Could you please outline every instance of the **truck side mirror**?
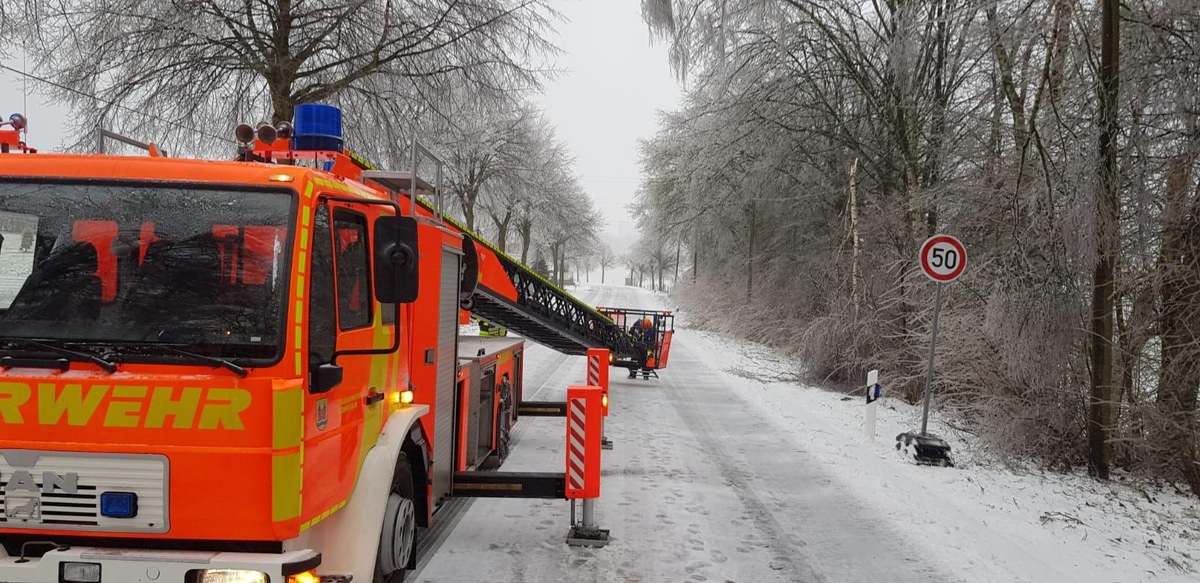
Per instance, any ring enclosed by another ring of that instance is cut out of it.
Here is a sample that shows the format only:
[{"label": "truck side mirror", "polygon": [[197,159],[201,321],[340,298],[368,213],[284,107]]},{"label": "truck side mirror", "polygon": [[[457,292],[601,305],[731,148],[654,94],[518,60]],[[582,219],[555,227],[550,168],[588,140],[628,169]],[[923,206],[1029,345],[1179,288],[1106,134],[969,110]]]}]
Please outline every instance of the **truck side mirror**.
[{"label": "truck side mirror", "polygon": [[330,363],[319,364],[312,373],[309,392],[312,394],[319,394],[328,392],[342,383],[344,375],[344,370],[342,366]]},{"label": "truck side mirror", "polygon": [[478,285],[479,275],[479,260],[475,240],[469,235],[464,235],[462,250],[463,256],[459,289],[459,302],[461,308],[470,311],[474,307],[473,297]]},{"label": "truck side mirror", "polygon": [[413,217],[382,216],[375,220],[374,258],[375,270],[374,286],[376,299],[382,303],[389,304],[411,303],[417,299],[419,282],[417,222]]}]

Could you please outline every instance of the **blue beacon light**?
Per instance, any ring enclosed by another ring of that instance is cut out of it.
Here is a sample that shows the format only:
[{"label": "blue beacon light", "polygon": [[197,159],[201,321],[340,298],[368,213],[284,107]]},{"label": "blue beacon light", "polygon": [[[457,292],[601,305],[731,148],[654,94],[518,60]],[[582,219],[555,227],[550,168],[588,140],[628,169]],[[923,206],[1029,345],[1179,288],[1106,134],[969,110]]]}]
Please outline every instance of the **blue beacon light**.
[{"label": "blue beacon light", "polygon": [[342,122],[340,109],[334,106],[325,104],[300,104],[295,108],[293,125],[294,131],[292,148],[296,150],[331,150],[341,152],[343,148]]}]

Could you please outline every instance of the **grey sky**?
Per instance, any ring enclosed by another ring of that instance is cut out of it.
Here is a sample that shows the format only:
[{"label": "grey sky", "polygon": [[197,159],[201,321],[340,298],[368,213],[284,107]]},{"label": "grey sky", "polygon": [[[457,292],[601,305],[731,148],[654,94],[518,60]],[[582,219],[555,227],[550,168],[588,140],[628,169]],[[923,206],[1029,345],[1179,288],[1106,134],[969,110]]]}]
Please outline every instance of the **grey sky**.
[{"label": "grey sky", "polygon": [[[28,107],[26,107],[25,83],[22,76],[0,68],[0,114],[6,122],[13,112],[22,112],[28,119],[27,142],[32,146],[44,151],[55,151],[63,141],[65,117],[68,113],[67,109],[48,103],[43,96],[33,93],[33,86],[29,83]],[[0,60],[6,66],[20,70],[24,68],[21,58]]]},{"label": "grey sky", "polygon": [[652,137],[657,126],[656,111],[675,109],[682,93],[669,70],[665,49],[662,45],[650,46],[648,29],[640,17],[640,0],[576,0],[560,3],[560,9],[569,21],[561,26],[556,43],[563,51],[556,65],[565,72],[547,87],[546,92],[539,100],[576,158],[576,171],[581,175],[582,184],[604,213],[607,223],[605,238],[619,253],[638,237],[625,206],[632,201],[640,179],[637,139]]},{"label": "grey sky", "polygon": [[[652,137],[657,126],[656,111],[676,108],[681,92],[668,67],[665,47],[650,45],[648,31],[640,17],[640,0],[570,0],[556,3],[568,21],[561,24],[555,42],[563,51],[555,65],[564,72],[547,86],[545,94],[537,98],[574,156],[582,184],[604,214],[607,224],[603,238],[621,253],[638,237],[625,205],[630,203],[639,184],[638,139]],[[21,77],[0,69],[0,112],[5,120],[11,112],[23,111],[29,119],[28,143],[43,150],[56,150],[64,141],[64,109],[47,103],[37,94],[30,93],[26,111]],[[3,64],[19,69],[23,66],[19,59],[6,59]]]}]

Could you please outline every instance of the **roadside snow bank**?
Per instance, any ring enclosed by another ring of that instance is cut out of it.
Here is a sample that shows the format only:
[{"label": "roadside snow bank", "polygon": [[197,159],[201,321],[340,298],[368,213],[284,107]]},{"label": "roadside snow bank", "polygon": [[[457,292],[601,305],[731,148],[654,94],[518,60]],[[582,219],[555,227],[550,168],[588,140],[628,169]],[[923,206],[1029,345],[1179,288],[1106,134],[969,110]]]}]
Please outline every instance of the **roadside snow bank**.
[{"label": "roadside snow bank", "polygon": [[[1145,581],[1196,582],[1200,565],[1200,501],[1167,488],[1156,487],[1130,480],[1099,483],[1082,475],[1007,468],[979,452],[970,436],[947,427],[934,416],[929,429],[952,444],[956,468],[914,466],[895,453],[895,435],[920,428],[920,408],[885,396],[878,411],[877,438],[869,442],[863,435],[864,398],[861,393],[851,396],[803,386],[790,363],[763,346],[711,333],[678,328],[675,337],[711,356],[710,366],[728,376],[746,401],[765,417],[791,429],[798,442],[810,444],[805,454],[817,459],[857,497],[870,501],[883,519],[925,546],[929,555],[968,581],[994,581],[999,573],[1008,581],[1052,582]],[[881,372],[881,381],[887,389],[887,370]]]}]

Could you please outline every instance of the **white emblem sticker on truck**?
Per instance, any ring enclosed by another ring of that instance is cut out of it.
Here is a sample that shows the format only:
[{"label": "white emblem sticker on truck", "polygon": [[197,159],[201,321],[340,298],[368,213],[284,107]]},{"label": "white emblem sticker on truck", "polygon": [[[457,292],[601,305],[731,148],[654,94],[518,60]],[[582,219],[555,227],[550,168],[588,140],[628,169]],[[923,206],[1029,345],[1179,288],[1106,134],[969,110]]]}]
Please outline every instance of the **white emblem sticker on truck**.
[{"label": "white emblem sticker on truck", "polygon": [[41,522],[41,517],[40,494],[17,494],[9,493],[5,498],[4,516],[11,521],[31,522],[32,521]]}]

